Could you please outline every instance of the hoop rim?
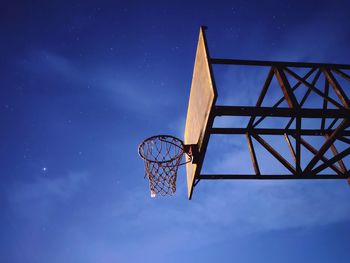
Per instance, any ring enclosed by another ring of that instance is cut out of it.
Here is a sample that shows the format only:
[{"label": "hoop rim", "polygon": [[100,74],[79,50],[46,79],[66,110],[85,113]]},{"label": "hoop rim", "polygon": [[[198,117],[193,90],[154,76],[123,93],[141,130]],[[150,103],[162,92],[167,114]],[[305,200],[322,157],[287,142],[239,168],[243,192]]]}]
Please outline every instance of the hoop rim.
[{"label": "hoop rim", "polygon": [[[148,162],[155,163],[165,163],[170,162],[179,158],[181,158],[184,153],[190,158],[190,160],[186,162],[178,164],[181,165],[183,165],[187,163],[192,161],[193,157],[187,153],[184,149],[185,144],[184,143],[182,140],[176,137],[171,135],[159,134],[160,135],[155,135],[147,138],[145,139],[139,144],[138,149],[138,153],[140,157],[144,160]],[[142,147],[146,142],[156,138],[160,139],[161,137],[165,137],[174,139],[179,142],[180,142],[181,145],[180,146],[174,143],[168,142],[166,143],[169,143],[173,145],[181,150],[182,151],[172,158],[168,160],[161,161],[151,160],[147,158],[141,153],[141,149]]]}]

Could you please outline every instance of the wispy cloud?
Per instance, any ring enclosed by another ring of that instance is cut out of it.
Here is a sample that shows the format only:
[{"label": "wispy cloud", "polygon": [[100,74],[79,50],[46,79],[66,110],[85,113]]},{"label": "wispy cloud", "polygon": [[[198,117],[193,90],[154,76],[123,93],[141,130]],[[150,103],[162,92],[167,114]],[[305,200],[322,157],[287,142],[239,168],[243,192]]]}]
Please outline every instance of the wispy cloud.
[{"label": "wispy cloud", "polygon": [[[347,185],[342,181],[343,185],[334,184],[332,190],[323,183],[319,183],[273,182],[251,182],[247,183],[237,182],[234,184],[229,184],[230,188],[224,187],[220,195],[210,196],[207,197],[207,209],[219,210],[220,213],[214,213],[212,220],[221,222],[233,231],[241,232],[261,231],[265,231],[298,227],[313,227],[341,221],[350,218],[350,208],[342,201],[348,195],[347,190]],[[239,229],[232,226],[240,225]],[[220,202],[220,200],[228,200],[224,202]]]},{"label": "wispy cloud", "polygon": [[[136,112],[139,114],[145,114],[149,115],[159,112],[158,108],[164,108],[173,103],[169,96],[163,92],[159,92],[159,85],[151,81],[142,74],[129,71],[120,67],[118,62],[118,66],[112,65],[103,66],[99,64],[86,66],[82,61],[66,58],[65,56],[52,52],[44,50],[37,50],[27,55],[18,62],[21,68],[31,72],[36,78],[41,79],[50,76],[58,81],[57,83],[63,82],[67,93],[81,91],[82,94],[92,93],[97,96],[105,99],[108,103],[116,107],[124,109],[130,112]],[[62,89],[61,85],[51,87],[46,87],[51,89],[52,94],[54,94],[54,88]]]},{"label": "wispy cloud", "polygon": [[[191,249],[202,247],[227,239],[235,240],[243,236],[279,230],[298,228],[313,228],[343,221],[350,219],[350,209],[346,201],[349,197],[348,187],[344,181],[339,183],[309,182],[246,182],[236,181],[213,183],[200,182],[192,201],[185,205],[186,200],[167,199],[145,200],[143,190],[132,190],[115,209],[104,208],[105,219],[109,215],[108,223],[118,222],[115,234],[120,237],[107,243],[114,243],[117,249],[113,254],[118,258],[139,259],[141,254],[146,258],[165,258],[169,252],[182,251],[184,244],[191,244]],[[180,180],[177,199],[186,194],[184,190],[184,180]],[[155,246],[160,252],[153,256]],[[132,253],[135,249],[139,250],[137,256]]]},{"label": "wispy cloud", "polygon": [[38,177],[31,182],[21,182],[19,181],[10,188],[7,194],[8,200],[15,214],[22,217],[31,218],[33,217],[45,219],[49,213],[55,209],[55,205],[68,201],[80,190],[88,180],[90,174],[82,172],[70,172],[66,175],[54,178],[44,177]]},{"label": "wispy cloud", "polygon": [[[347,184],[343,181],[337,183],[313,182],[276,182],[270,181],[264,182],[250,181],[248,182],[237,181],[233,182],[225,182],[208,184],[204,182],[198,185],[198,191],[191,202],[191,206],[184,210],[178,210],[173,207],[168,209],[161,207],[164,212],[159,214],[166,222],[172,221],[174,225],[183,224],[193,225],[194,229],[211,225],[215,228],[215,224],[220,228],[225,227],[233,234],[247,234],[247,232],[264,231],[268,231],[276,229],[284,229],[298,227],[314,227],[328,224],[350,219],[350,208],[344,200],[349,196]],[[142,213],[142,220],[148,220],[146,208]],[[149,213],[149,222],[153,219]]]}]

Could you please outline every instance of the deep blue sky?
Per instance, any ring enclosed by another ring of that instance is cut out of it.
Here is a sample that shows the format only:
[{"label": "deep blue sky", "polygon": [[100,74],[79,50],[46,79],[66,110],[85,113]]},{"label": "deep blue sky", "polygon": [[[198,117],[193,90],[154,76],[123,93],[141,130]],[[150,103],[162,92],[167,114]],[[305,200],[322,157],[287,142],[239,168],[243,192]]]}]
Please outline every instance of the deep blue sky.
[{"label": "deep blue sky", "polygon": [[[201,182],[195,191],[192,202],[187,200],[185,171],[180,168],[177,193],[174,197],[150,199],[147,181],[143,179],[143,164],[137,154],[137,146],[142,139],[154,134],[169,133],[182,138],[199,28],[202,23],[210,28],[206,34],[212,56],[248,59],[281,60],[350,63],[350,33],[349,26],[350,4],[345,1],[44,1],[2,1],[0,11],[0,81],[1,85],[0,108],[0,206],[0,262],[75,262],[270,262],[348,262],[350,235],[350,189],[346,182]],[[232,154],[208,160],[207,169],[230,168],[240,160],[240,148],[233,148]],[[241,96],[250,101],[255,101],[254,93],[243,93],[244,89],[223,90],[219,101],[239,101]],[[244,84],[244,76],[240,76],[239,83]],[[244,170],[246,166],[242,163],[238,168]]]}]

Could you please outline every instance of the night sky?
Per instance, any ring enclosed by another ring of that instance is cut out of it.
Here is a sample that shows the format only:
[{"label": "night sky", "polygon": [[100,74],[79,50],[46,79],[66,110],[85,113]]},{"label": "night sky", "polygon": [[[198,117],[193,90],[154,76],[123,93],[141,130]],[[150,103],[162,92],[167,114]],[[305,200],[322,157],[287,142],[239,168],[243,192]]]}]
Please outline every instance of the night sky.
[{"label": "night sky", "polygon": [[[327,1],[1,1],[0,16],[0,119],[1,123],[0,136],[0,262],[18,263],[143,262],[349,262],[350,224],[350,188],[346,181],[288,182],[244,182],[238,181],[200,182],[194,192],[193,199],[188,202],[185,169],[180,167],[176,196],[151,198],[142,162],[137,153],[138,144],[145,138],[155,134],[171,134],[183,139],[183,134],[197,42],[200,24],[208,26],[207,36],[210,53],[214,57],[246,59],[341,63],[350,64],[349,1]],[[207,171],[235,168],[245,171],[252,171],[250,160],[242,161],[243,146],[219,137],[208,147]],[[218,101],[228,105],[245,101],[254,104],[260,87],[240,70],[234,79],[228,77],[230,72],[220,69],[218,82],[223,85]],[[221,150],[221,145],[228,145],[231,149]],[[257,80],[267,75],[256,75]]]}]

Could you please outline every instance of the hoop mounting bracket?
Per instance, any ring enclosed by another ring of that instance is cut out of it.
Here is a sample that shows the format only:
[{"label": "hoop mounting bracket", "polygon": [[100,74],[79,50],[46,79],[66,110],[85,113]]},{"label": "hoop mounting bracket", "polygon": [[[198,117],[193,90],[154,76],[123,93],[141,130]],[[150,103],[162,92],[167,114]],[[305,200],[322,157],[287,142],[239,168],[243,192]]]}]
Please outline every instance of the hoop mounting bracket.
[{"label": "hoop mounting bracket", "polygon": [[192,163],[198,163],[198,155],[199,157],[198,145],[196,144],[190,144],[182,146],[184,147],[184,152],[189,156],[192,158]]}]

